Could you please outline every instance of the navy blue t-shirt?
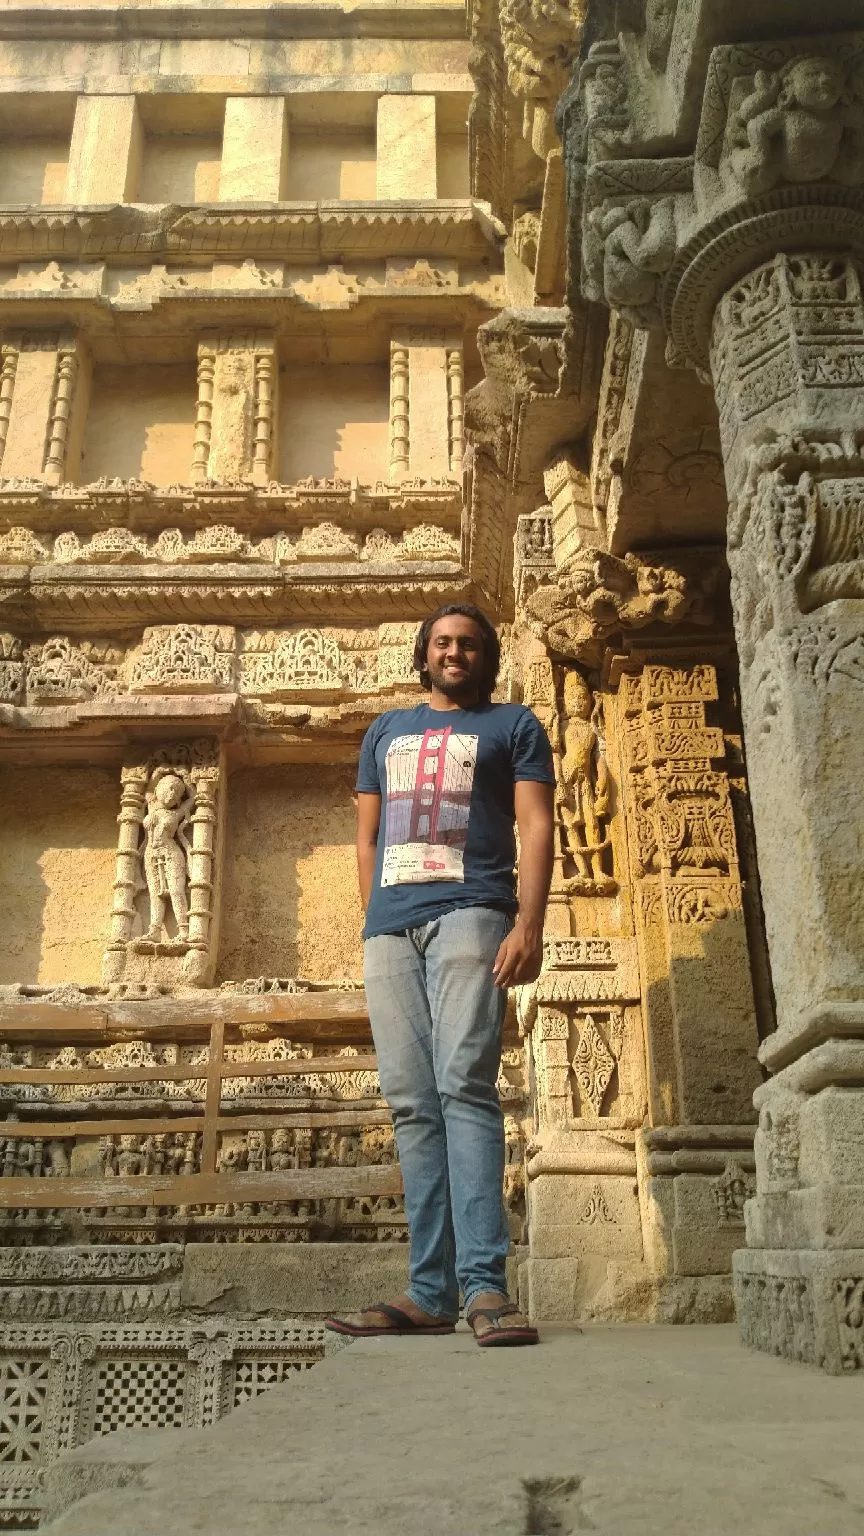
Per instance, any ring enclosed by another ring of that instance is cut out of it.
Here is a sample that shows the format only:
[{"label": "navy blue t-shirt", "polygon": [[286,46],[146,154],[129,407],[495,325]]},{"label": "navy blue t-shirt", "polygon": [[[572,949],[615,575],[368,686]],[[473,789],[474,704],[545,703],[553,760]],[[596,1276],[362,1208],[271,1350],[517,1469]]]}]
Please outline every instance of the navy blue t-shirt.
[{"label": "navy blue t-shirt", "polygon": [[515,704],[489,704],[470,709],[439,711],[424,703],[413,708],[388,711],[374,720],[362,743],[356,788],[359,792],[381,794],[382,812],[372,889],[363,938],[402,931],[429,922],[456,908],[480,905],[516,912],[514,808],[514,782],[525,780],[555,784],[551,745],[538,719],[527,707]]}]

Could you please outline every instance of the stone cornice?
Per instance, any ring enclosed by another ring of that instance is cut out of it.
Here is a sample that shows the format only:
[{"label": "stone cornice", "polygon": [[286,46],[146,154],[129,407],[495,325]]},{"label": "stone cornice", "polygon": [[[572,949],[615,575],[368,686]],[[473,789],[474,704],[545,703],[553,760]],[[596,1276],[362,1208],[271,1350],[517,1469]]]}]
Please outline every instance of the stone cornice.
[{"label": "stone cornice", "polygon": [[[334,519],[350,521],[352,527],[400,529],[431,521],[457,529],[462,499],[456,479],[433,481],[407,479],[401,484],[360,485],[356,480],[312,478],[292,484],[256,487],[246,482],[155,486],[143,481],[113,479],[82,486],[67,484],[55,488],[37,479],[0,479],[0,535],[24,523],[30,528],[58,533],[74,524],[78,529],[95,530],[124,525],[141,534],[192,522],[197,528],[228,523],[245,534],[261,534]],[[39,564],[48,554],[12,557],[0,542],[0,558],[15,564]]]},{"label": "stone cornice", "polygon": [[194,255],[238,255],[325,261],[354,256],[367,258],[441,254],[482,259],[495,249],[503,232],[483,204],[469,200],[433,200],[423,203],[309,202],[247,206],[112,205],[84,208],[7,208],[0,212],[0,256],[22,260],[54,259],[79,260],[121,255],[127,260]]},{"label": "stone cornice", "polygon": [[310,565],[298,573],[273,566],[203,565],[184,567],[126,567],[121,571],[101,566],[39,569],[6,566],[0,569],[0,623],[49,633],[59,628],[80,630],[95,623],[115,630],[133,622],[150,623],[184,619],[260,622],[294,618],[385,618],[397,611],[422,616],[441,604],[469,598],[489,601],[457,563],[419,562],[412,572],[392,567],[372,568],[352,564]]},{"label": "stone cornice", "polygon": [[[381,350],[394,325],[455,327],[469,336],[500,307],[504,292],[503,278],[480,267],[476,257],[461,266],[454,258],[435,256],[378,263],[372,273],[363,261],[334,262],[311,276],[296,278],[288,262],[237,258],[197,267],[159,264],[124,272],[122,283],[106,261],[70,266],[52,259],[40,273],[22,261],[19,275],[0,284],[0,327],[8,341],[15,332],[74,330],[93,345],[133,345],[135,361],[166,361],[166,340],[173,358],[193,357],[202,332],[266,330],[276,344],[283,340],[293,348],[304,337],[306,361],[326,360],[327,346],[319,317],[339,316],[340,331],[353,333],[360,347]],[[152,322],[142,336],[140,322],[145,314]]]},{"label": "stone cornice", "polygon": [[459,39],[465,36],[464,6],[457,0],[415,1],[409,6],[386,3],[349,3],[257,5],[114,5],[107,2],[103,5],[73,6],[12,6],[0,12],[0,38],[18,39],[63,38],[122,40],[129,38],[290,38],[343,37]]}]

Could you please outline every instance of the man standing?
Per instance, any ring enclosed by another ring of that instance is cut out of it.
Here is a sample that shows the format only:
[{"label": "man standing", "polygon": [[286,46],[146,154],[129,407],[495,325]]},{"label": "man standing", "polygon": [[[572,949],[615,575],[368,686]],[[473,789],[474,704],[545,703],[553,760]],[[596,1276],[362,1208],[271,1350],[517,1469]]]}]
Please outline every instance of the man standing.
[{"label": "man standing", "polygon": [[[537,718],[522,705],[490,703],[500,661],[499,639],[487,618],[471,604],[439,608],[419,629],[413,663],[431,698],[413,709],[388,711],[371,724],[363,743],[358,774],[358,872],[366,917],[364,955],[365,984],[383,1091],[392,1109],[411,1241],[409,1286],[395,1303],[377,1303],[357,1314],[327,1319],[328,1328],[351,1335],[451,1333],[458,1317],[460,1289],[468,1321],[480,1346],[536,1343],[537,1333],[506,1297],[505,1265],[509,1243],[503,1200],[504,1134],[497,1087],[507,987],[535,980],[541,968],[543,919],[552,870],[554,775],[551,747]],[[518,904],[516,899],[514,817],[520,842]]]}]

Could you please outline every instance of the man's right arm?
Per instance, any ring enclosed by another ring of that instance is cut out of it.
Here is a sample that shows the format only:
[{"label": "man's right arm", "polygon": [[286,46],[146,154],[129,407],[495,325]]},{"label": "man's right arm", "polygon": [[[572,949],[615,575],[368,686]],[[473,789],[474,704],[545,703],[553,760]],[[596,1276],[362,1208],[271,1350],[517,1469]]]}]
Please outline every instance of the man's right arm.
[{"label": "man's right arm", "polygon": [[381,810],[381,795],[376,793],[357,792],[357,834],[356,845],[358,874],[361,898],[364,911],[368,908],[374,875]]}]

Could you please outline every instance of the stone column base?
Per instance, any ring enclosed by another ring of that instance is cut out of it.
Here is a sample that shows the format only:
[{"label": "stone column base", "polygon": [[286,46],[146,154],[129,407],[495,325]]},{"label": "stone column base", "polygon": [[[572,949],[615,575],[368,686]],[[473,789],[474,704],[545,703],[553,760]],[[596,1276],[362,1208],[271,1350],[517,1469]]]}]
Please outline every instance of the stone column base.
[{"label": "stone column base", "polygon": [[734,1286],[739,1327],[744,1344],[799,1362],[818,1365],[835,1374],[864,1368],[864,1249],[823,1252],[799,1250],[739,1250],[733,1257]]}]

